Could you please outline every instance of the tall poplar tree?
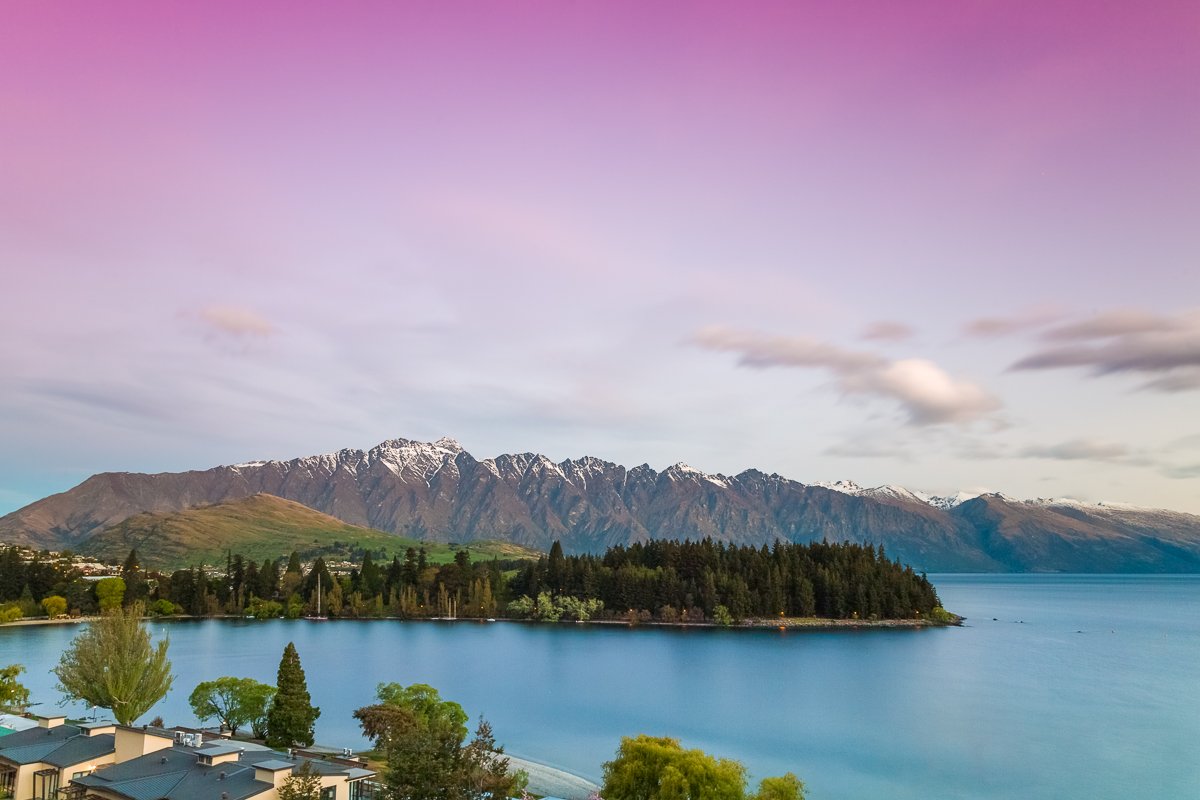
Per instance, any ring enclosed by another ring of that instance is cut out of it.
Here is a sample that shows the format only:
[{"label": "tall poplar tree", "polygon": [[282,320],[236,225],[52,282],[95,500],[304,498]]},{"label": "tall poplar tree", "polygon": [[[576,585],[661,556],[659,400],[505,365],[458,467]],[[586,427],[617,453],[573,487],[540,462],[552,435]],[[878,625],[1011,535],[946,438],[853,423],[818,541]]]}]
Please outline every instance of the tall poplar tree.
[{"label": "tall poplar tree", "polygon": [[266,745],[276,748],[289,748],[295,746],[311,746],[314,741],[314,725],[321,711],[312,705],[303,669],[294,643],[289,642],[282,655],[277,678],[277,691],[267,718],[267,728]]},{"label": "tall poplar tree", "polygon": [[153,645],[149,632],[142,623],[144,607],[140,602],[127,607],[111,609],[77,635],[61,656],[59,665],[51,671],[58,677],[60,690],[70,698],[110,710],[118,723],[128,726],[145,713],[167,693],[173,682],[170,662],[167,658],[168,641],[164,639]]}]

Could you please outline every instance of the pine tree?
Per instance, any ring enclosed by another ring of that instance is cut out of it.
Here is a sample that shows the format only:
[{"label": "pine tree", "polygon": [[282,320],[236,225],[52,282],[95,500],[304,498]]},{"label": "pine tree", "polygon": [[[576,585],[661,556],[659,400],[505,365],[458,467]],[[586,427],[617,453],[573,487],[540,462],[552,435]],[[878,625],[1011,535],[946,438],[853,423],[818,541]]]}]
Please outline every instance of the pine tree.
[{"label": "pine tree", "polygon": [[276,748],[289,748],[295,746],[311,746],[314,741],[314,725],[321,711],[312,705],[299,655],[293,643],[289,642],[283,653],[278,671],[277,692],[267,717],[267,730],[266,745]]}]

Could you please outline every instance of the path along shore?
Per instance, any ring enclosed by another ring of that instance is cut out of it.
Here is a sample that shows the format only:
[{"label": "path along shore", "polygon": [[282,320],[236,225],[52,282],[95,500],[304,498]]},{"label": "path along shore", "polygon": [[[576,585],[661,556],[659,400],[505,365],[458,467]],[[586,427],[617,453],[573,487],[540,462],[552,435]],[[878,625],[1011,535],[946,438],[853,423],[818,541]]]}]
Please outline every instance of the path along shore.
[{"label": "path along shore", "polygon": [[505,757],[509,759],[511,773],[520,770],[528,774],[528,791],[533,794],[562,798],[566,800],[586,800],[592,793],[598,793],[600,786],[582,777],[569,772],[505,753]]}]

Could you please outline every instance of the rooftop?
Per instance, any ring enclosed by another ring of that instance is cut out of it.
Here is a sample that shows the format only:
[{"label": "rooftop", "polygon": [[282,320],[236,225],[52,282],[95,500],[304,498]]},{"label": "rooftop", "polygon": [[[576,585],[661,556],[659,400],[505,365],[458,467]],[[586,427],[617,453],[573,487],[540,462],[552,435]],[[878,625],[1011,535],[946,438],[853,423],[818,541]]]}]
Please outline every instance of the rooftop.
[{"label": "rooftop", "polygon": [[54,766],[65,767],[85,762],[115,751],[114,734],[101,734],[87,735],[79,725],[66,724],[52,728],[32,727],[0,738],[0,759],[19,765],[43,762]]},{"label": "rooftop", "polygon": [[[305,758],[289,758],[288,754],[257,748],[245,748],[241,742],[193,747],[180,744],[114,765],[98,772],[72,780],[73,784],[106,791],[134,800],[211,800],[215,796],[226,795],[229,800],[244,800],[272,788],[272,784],[256,779],[256,769],[273,771],[299,766],[307,761],[320,774],[345,776],[348,781],[374,776],[372,771],[338,762]],[[216,764],[201,763],[200,756],[209,757],[237,752],[239,758]]]}]

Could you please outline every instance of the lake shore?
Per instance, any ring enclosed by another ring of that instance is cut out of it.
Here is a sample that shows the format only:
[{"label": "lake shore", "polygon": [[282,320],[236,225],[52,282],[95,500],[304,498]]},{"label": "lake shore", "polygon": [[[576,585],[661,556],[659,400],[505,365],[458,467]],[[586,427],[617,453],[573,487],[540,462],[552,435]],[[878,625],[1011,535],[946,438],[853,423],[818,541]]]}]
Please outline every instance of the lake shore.
[{"label": "lake shore", "polygon": [[[324,618],[310,621],[333,622],[343,621],[376,622],[447,622],[485,624],[500,623],[514,623],[534,625],[608,625],[630,627],[650,627],[692,629],[713,629],[725,627],[732,629],[805,629],[809,630],[832,629],[872,629],[927,628],[960,626],[966,617],[951,615],[952,619],[945,623],[922,618],[908,619],[837,619],[810,617],[751,618],[732,623],[727,627],[715,622],[686,622],[639,621],[634,623],[622,619],[610,620],[593,619],[577,622],[569,619],[556,622],[502,618],[489,619],[469,618],[404,618],[392,617],[358,618]],[[0,628],[85,623],[98,617],[86,617],[47,619],[40,618],[24,619],[0,624]],[[217,615],[204,617],[187,615],[172,615],[159,617],[144,617],[149,621],[167,622],[175,620],[184,621],[210,619],[237,620],[254,618],[226,615]]]},{"label": "lake shore", "polygon": [[528,776],[528,791],[533,794],[563,798],[567,800],[585,800],[594,793],[599,793],[600,786],[573,773],[506,753],[504,757],[508,758],[510,765],[510,773],[523,770]]}]

